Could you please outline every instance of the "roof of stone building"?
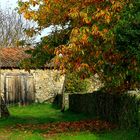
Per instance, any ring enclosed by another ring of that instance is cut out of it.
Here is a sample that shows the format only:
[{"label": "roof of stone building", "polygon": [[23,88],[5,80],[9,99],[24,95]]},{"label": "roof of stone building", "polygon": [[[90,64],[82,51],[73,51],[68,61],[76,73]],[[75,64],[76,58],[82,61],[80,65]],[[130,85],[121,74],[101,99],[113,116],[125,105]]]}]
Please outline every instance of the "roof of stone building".
[{"label": "roof of stone building", "polygon": [[[11,68],[20,68],[20,62],[25,59],[28,58],[29,58],[32,56],[28,54],[24,51],[26,51],[31,49],[33,48],[16,48],[12,47],[14,48],[10,47],[12,48],[0,48],[0,67],[4,69]],[[51,63],[47,63],[43,66],[41,67],[44,68],[49,68],[49,69],[54,67],[54,66],[53,62],[49,62]]]},{"label": "roof of stone building", "polygon": [[25,53],[25,50],[27,50],[27,48],[0,48],[0,64],[1,68],[18,68],[21,61],[26,58],[29,58],[30,56],[29,54]]}]

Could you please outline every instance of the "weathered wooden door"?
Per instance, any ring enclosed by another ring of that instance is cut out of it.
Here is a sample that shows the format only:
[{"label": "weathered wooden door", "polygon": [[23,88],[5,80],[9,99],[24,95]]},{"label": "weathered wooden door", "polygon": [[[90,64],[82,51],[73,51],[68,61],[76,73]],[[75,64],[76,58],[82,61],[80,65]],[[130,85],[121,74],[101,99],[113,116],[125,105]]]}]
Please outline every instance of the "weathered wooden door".
[{"label": "weathered wooden door", "polygon": [[22,104],[26,104],[34,102],[35,98],[35,90],[34,79],[32,75],[28,74],[8,74],[5,76],[4,91],[5,89],[4,95],[6,104],[13,104],[17,103]]}]

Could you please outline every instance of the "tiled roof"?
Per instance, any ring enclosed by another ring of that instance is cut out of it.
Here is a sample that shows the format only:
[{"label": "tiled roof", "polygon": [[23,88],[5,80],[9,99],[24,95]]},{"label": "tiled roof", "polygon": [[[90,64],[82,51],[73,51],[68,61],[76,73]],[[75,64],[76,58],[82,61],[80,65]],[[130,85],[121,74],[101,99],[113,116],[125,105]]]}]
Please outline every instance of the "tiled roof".
[{"label": "tiled roof", "polygon": [[24,48],[0,48],[0,58],[1,62],[0,66],[3,68],[18,68],[19,66],[19,64],[21,61],[22,60],[31,56],[27,54],[26,55],[25,50],[28,50]]}]

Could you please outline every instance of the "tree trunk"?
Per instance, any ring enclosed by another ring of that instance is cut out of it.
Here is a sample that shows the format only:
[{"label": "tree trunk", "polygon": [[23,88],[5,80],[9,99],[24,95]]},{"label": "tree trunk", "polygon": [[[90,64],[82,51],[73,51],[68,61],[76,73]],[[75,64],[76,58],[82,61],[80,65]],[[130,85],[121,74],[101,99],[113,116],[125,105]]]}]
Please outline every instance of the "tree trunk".
[{"label": "tree trunk", "polygon": [[62,99],[61,112],[64,112],[65,110],[65,89],[66,79],[66,75],[64,75],[64,81],[61,94],[62,95]]},{"label": "tree trunk", "polygon": [[0,107],[0,118],[8,117],[10,114],[5,103],[4,102],[4,101],[1,96]]}]

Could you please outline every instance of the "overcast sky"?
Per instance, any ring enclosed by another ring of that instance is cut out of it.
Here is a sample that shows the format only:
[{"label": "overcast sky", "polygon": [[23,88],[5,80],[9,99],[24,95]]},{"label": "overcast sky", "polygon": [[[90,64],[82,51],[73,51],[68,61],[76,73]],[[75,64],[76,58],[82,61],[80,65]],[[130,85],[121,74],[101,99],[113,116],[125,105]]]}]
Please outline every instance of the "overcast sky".
[{"label": "overcast sky", "polygon": [[6,9],[6,7],[9,8],[9,7],[13,9],[16,8],[17,4],[17,1],[19,0],[0,0],[0,5],[2,9]]}]

